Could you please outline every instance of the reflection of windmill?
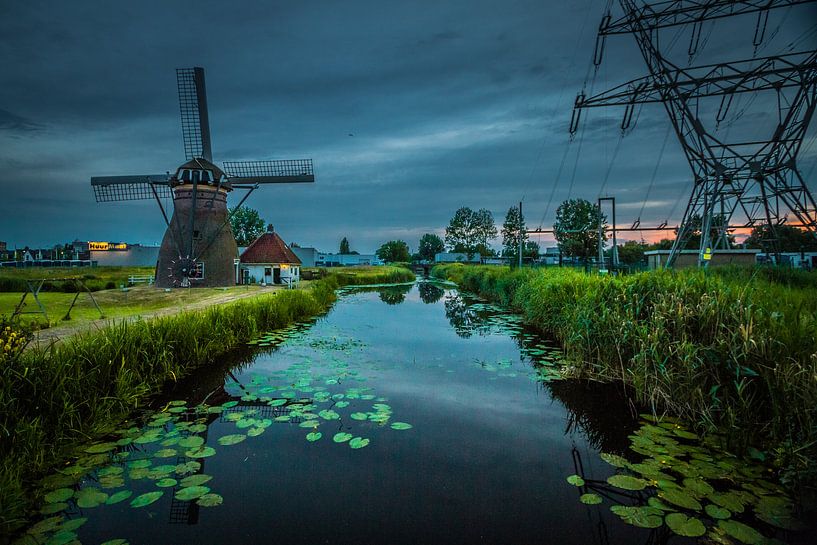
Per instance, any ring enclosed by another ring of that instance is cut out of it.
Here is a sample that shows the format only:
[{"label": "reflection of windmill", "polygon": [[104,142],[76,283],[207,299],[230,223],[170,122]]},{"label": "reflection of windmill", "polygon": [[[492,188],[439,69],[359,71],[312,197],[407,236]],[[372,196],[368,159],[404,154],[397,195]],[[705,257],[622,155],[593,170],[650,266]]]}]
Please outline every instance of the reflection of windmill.
[{"label": "reflection of windmill", "polygon": [[[250,407],[258,410],[257,416],[264,418],[269,418],[276,422],[275,417],[288,414],[292,410],[287,406],[294,403],[311,403],[312,399],[305,399],[295,400],[286,398],[286,403],[280,406],[270,407],[267,401],[255,400],[250,401],[242,400],[240,396],[231,396],[224,388],[222,383],[221,387],[207,397],[211,405],[222,405],[230,401],[236,401],[237,405],[216,413],[206,413],[206,430],[193,434],[188,431],[182,432],[182,436],[197,435],[203,438],[206,446],[211,423],[216,421],[227,422],[225,416],[232,412],[241,412]],[[194,501],[180,500],[176,497],[176,493],[182,486],[178,483],[172,490],[168,524],[197,524],[199,520],[200,506]],[[195,411],[186,411],[180,418],[190,421],[202,419],[202,414]],[[201,464],[198,470],[190,475],[201,474],[205,473],[206,458],[200,458],[196,460]],[[226,372],[238,385],[245,394],[250,392],[231,372]],[[180,454],[176,459],[176,464],[183,464],[190,459]],[[303,420],[299,417],[287,420],[287,424],[298,424]]]},{"label": "reflection of windmill", "polygon": [[[176,169],[176,174],[92,177],[91,182],[97,202],[156,199],[167,226],[160,250],[156,273],[156,287],[193,286],[227,286],[235,284],[235,259],[237,255],[237,246],[229,224],[230,217],[260,184],[315,182],[311,160],[293,160],[225,162],[223,170],[212,163],[210,131],[203,67],[177,69],[177,77],[184,147],[187,161]],[[227,194],[234,189],[249,190],[229,215],[227,208]],[[159,197],[172,197],[174,210],[170,220]]]},{"label": "reflection of windmill", "polygon": [[[592,492],[607,499],[611,504],[633,504],[642,505],[646,504],[647,496],[641,492],[621,490],[612,486],[605,481],[590,478],[585,471],[580,452],[575,446],[571,450],[575,474],[580,476],[585,483],[578,488],[579,495]],[[598,506],[588,505],[588,511],[598,515],[598,519],[595,524],[596,535],[594,541],[600,545],[609,545],[610,539],[606,520],[599,511]],[[674,535],[665,525],[660,526],[662,527],[649,529],[643,545],[666,545]],[[602,510],[607,513],[607,509]]]}]

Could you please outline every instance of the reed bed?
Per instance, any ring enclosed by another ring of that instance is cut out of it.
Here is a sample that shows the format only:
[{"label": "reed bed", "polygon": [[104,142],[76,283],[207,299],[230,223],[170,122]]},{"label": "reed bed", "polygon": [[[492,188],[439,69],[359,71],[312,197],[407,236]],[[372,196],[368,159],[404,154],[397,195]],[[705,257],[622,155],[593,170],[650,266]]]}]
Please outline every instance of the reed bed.
[{"label": "reed bed", "polygon": [[640,402],[659,413],[667,412],[697,424],[700,431],[720,431],[728,434],[734,446],[764,445],[786,479],[803,483],[817,483],[817,275],[801,271],[731,267],[711,270],[656,271],[617,277],[591,275],[568,269],[513,270],[503,267],[450,265],[434,267],[433,275],[454,281],[462,288],[508,306],[523,314],[527,322],[562,342],[570,376],[626,383]]},{"label": "reed bed", "polygon": [[149,396],[160,391],[167,381],[175,381],[266,331],[316,316],[328,310],[336,298],[335,290],[343,285],[400,282],[415,278],[412,272],[402,268],[380,267],[339,274],[333,272],[304,290],[281,291],[202,310],[136,322],[121,321],[97,331],[78,334],[51,348],[23,350],[8,343],[9,349],[0,353],[0,509],[0,540],[25,522],[27,513],[32,506],[32,485],[39,476],[56,466],[76,444],[109,431],[135,410],[149,402]]}]

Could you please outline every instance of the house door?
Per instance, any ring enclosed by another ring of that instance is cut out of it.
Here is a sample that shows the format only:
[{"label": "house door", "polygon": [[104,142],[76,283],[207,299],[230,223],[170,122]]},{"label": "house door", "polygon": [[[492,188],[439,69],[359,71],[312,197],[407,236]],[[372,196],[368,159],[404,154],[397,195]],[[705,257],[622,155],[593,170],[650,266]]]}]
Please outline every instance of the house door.
[{"label": "house door", "polygon": [[274,276],[273,281],[276,285],[281,283],[281,272],[279,267],[275,267],[273,270]]},{"label": "house door", "polygon": [[264,270],[264,283],[269,284],[272,282],[272,268],[270,267],[265,267]]}]

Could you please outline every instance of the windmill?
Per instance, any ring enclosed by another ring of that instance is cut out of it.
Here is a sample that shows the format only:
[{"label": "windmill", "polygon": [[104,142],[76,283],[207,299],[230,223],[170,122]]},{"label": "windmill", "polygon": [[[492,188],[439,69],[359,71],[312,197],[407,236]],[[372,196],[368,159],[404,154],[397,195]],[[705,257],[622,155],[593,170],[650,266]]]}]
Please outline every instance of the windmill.
[{"label": "windmill", "polygon": [[[221,169],[212,162],[211,144],[204,72],[203,67],[176,69],[184,149],[186,161],[172,174],[91,177],[91,184],[97,202],[106,202],[155,199],[167,227],[160,248],[155,277],[157,287],[206,287],[234,285],[237,247],[230,225],[231,218],[260,184],[283,183],[312,183],[314,179],[311,159],[224,162]],[[228,213],[227,195],[236,188],[247,191],[237,205]],[[173,210],[170,220],[161,198],[172,198]]]}]

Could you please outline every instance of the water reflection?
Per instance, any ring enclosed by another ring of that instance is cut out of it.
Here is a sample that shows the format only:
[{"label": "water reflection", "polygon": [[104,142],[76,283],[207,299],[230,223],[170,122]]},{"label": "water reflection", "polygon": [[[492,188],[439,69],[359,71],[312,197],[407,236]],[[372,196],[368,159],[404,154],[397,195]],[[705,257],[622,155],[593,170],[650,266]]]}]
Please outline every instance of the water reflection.
[{"label": "water reflection", "polygon": [[407,294],[411,291],[413,285],[401,285],[399,286],[394,286],[378,289],[378,293],[380,300],[389,305],[397,305],[404,302]]},{"label": "water reflection", "polygon": [[444,290],[440,287],[431,282],[425,281],[417,283],[420,299],[426,304],[433,304],[438,302],[445,294]]}]

